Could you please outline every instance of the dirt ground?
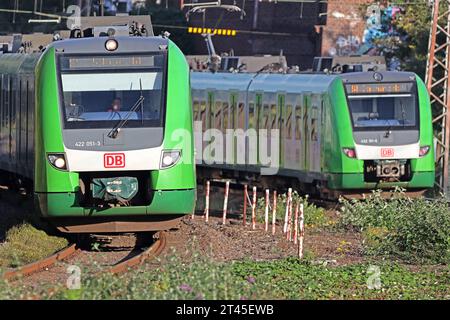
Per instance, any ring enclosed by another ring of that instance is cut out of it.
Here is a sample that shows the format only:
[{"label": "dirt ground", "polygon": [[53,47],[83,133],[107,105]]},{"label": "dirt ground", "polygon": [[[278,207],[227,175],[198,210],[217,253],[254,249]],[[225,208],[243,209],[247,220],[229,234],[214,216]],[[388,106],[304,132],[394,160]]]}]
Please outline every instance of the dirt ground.
[{"label": "dirt ground", "polygon": [[[257,224],[256,230],[252,230],[251,225],[243,226],[242,221],[234,219],[228,220],[226,225],[222,225],[222,218],[217,216],[211,216],[207,224],[202,217],[196,215],[195,219],[186,216],[178,229],[170,231],[168,235],[168,242],[180,256],[188,260],[194,251],[208,256],[217,261],[225,261],[249,259],[255,261],[279,259],[298,255],[298,246],[287,240],[283,234],[281,225],[276,225],[276,232],[273,237],[269,226],[269,232],[264,232],[264,224]],[[358,234],[348,233],[336,233],[328,231],[305,229],[305,235],[304,250],[305,254],[319,263],[323,262],[339,265],[357,263],[363,260],[361,245],[361,240]]]}]

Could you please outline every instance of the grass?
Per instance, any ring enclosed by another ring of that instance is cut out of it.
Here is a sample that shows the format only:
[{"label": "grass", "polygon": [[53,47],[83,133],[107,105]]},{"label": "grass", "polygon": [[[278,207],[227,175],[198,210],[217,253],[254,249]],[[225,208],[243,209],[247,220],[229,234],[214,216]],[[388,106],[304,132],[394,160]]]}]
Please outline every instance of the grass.
[{"label": "grass", "polygon": [[191,264],[184,263],[175,256],[164,266],[155,271],[135,270],[121,276],[105,275],[96,278],[90,277],[82,278],[82,288],[77,290],[66,289],[61,283],[53,295],[48,296],[48,288],[40,288],[41,292],[27,292],[20,286],[15,286],[0,283],[0,299],[24,298],[38,294],[44,299],[176,299],[348,299],[450,299],[450,272],[449,268],[436,267],[422,268],[413,272],[404,266],[383,264],[376,266],[365,264],[333,267],[314,264],[307,260],[300,262],[294,258],[290,258],[264,262],[246,261],[222,263],[214,262],[197,254]]},{"label": "grass", "polygon": [[17,267],[49,256],[68,245],[67,239],[53,236],[49,236],[43,231],[37,229],[30,224],[24,223],[20,225],[12,227],[6,234],[6,241],[0,245],[0,267]]}]

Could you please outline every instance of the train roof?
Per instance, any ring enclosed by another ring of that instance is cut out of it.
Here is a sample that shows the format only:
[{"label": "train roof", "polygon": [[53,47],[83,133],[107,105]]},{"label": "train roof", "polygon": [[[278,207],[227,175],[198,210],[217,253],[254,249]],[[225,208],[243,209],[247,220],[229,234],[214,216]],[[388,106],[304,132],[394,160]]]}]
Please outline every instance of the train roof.
[{"label": "train roof", "polygon": [[15,54],[0,54],[0,74],[7,74],[28,73],[34,73],[35,67],[39,59],[41,53],[24,54],[19,53]]},{"label": "train roof", "polygon": [[115,39],[118,43],[118,48],[114,52],[114,54],[127,53],[132,53],[146,51],[153,52],[161,50],[162,46],[167,46],[169,42],[168,39],[161,37],[139,37],[119,36],[114,38],[104,37],[74,38],[58,41],[56,41],[49,45],[49,48],[54,48],[59,51],[63,51],[66,53],[95,53],[100,54],[109,52],[105,48],[105,42],[110,39]]},{"label": "train roof", "polygon": [[[416,79],[416,74],[412,72],[398,71],[378,71],[374,72],[360,72],[348,73],[340,74],[340,78],[345,82],[357,83],[378,82],[405,82],[412,81]],[[381,75],[381,78],[376,79],[377,75]]]},{"label": "train roof", "polygon": [[276,92],[282,91],[289,92],[305,92],[322,93],[327,91],[332,82],[339,77],[335,75],[317,74],[296,74],[246,73],[221,73],[199,72],[191,72],[191,80],[193,89],[209,89],[213,88],[217,89],[222,88],[225,90],[242,90],[248,88],[253,91]]}]

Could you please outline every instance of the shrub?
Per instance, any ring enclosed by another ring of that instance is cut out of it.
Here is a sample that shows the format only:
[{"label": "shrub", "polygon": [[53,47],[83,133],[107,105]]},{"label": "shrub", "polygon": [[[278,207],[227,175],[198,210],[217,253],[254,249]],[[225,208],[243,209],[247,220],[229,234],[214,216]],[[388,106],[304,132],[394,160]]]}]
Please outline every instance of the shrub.
[{"label": "shrub", "polygon": [[412,262],[427,262],[448,263],[450,259],[450,213],[446,199],[427,200],[423,198],[413,199],[406,197],[402,190],[396,190],[390,199],[383,198],[380,191],[373,192],[367,199],[359,200],[350,200],[341,199],[343,206],[340,217],[339,226],[358,230],[363,234],[365,250],[368,254],[391,255]]}]

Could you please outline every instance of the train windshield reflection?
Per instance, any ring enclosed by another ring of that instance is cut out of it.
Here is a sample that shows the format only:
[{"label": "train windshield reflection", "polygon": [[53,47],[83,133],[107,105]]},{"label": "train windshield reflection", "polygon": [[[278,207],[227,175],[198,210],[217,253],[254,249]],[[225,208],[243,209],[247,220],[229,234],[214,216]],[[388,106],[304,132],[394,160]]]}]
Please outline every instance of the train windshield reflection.
[{"label": "train windshield reflection", "polygon": [[[163,72],[112,72],[98,73],[86,72],[62,74],[61,78],[64,104],[65,126],[69,128],[85,128],[112,127],[116,122],[128,117],[127,126],[135,127],[142,126],[162,126],[162,114],[163,96],[162,92],[163,82]],[[142,94],[144,99],[143,104],[129,114],[130,110]]]},{"label": "train windshield reflection", "polygon": [[391,128],[409,128],[417,126],[418,116],[418,110],[415,96],[412,94],[400,94],[398,95],[356,95],[348,97],[349,105],[354,127],[355,129],[360,128],[388,127]]}]

